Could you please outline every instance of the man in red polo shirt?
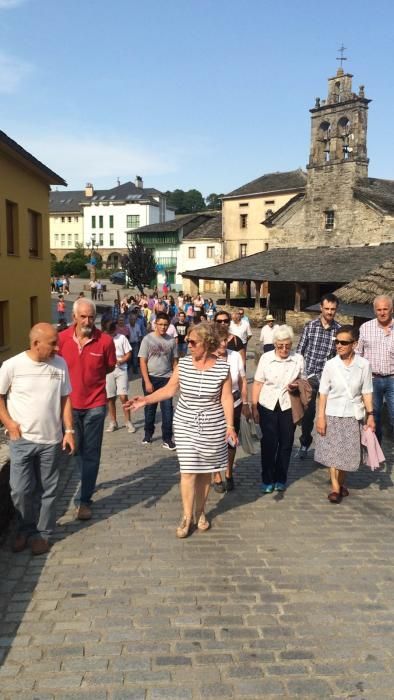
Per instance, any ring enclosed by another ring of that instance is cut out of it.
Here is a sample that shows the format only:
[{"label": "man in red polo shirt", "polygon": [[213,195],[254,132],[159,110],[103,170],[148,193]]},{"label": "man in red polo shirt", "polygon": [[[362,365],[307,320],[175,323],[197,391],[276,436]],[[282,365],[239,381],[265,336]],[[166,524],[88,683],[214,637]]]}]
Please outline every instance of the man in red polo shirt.
[{"label": "man in red polo shirt", "polygon": [[94,303],[84,298],[78,298],[73,305],[73,314],[74,324],[59,335],[59,354],[66,360],[72,385],[71,400],[77,449],[76,458],[79,464],[81,479],[80,487],[75,501],[77,506],[76,517],[81,520],[89,520],[92,515],[90,504],[95,487],[99,468],[106,406],[106,375],[114,370],[116,363],[115,347],[111,336],[103,333],[95,327],[96,308]]}]

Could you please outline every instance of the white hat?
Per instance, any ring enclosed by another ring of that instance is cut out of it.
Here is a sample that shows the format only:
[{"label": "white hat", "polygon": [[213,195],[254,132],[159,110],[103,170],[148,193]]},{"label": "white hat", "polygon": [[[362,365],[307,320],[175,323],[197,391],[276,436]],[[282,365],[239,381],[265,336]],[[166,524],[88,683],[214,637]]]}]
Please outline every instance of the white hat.
[{"label": "white hat", "polygon": [[267,315],[265,320],[268,321],[274,321],[275,319],[273,315],[269,314]]}]

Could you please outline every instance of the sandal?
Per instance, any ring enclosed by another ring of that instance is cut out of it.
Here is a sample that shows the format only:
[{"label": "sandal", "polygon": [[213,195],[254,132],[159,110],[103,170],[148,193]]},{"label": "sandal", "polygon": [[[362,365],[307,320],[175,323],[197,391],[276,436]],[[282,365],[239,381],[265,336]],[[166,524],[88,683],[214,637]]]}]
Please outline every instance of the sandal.
[{"label": "sandal", "polygon": [[339,504],[341,500],[341,496],[340,493],[335,492],[331,492],[328,496],[328,500],[332,503],[337,504]]},{"label": "sandal", "polygon": [[346,486],[341,486],[340,493],[341,497],[345,497],[349,496],[349,491]]},{"label": "sandal", "polygon": [[205,531],[209,530],[211,526],[210,522],[206,519],[206,517],[204,513],[202,513],[199,518],[197,524],[197,529],[201,531]]},{"label": "sandal", "polygon": [[183,516],[181,520],[179,525],[176,530],[176,537],[182,539],[187,537],[192,533],[193,525],[193,520],[189,519],[185,516]]}]

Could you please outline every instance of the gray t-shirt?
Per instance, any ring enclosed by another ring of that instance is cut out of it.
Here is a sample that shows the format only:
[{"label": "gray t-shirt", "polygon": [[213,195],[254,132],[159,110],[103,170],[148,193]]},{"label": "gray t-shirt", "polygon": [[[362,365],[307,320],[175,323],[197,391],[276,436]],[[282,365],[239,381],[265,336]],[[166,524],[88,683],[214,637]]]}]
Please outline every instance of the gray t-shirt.
[{"label": "gray t-shirt", "polygon": [[163,336],[158,336],[152,332],[144,337],[141,344],[138,356],[144,358],[147,362],[148,374],[154,377],[170,377],[173,370],[173,362],[174,358],[178,357],[177,344],[177,340],[166,334]]}]

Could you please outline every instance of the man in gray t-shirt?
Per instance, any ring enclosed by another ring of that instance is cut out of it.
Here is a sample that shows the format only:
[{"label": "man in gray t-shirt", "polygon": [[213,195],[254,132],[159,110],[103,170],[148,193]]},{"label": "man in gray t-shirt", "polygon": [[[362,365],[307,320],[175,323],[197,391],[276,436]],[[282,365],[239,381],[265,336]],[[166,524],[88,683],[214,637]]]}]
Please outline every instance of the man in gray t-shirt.
[{"label": "man in gray t-shirt", "polygon": [[[167,333],[169,318],[165,312],[159,312],[156,317],[155,330],[143,338],[139,351],[140,367],[142,378],[142,386],[144,395],[150,394],[163,387],[168,383],[178,356],[176,339],[170,337]],[[162,417],[162,429],[163,447],[175,451],[175,444],[172,438],[172,431],[173,413],[172,398],[160,402]],[[155,430],[155,419],[158,403],[144,406],[145,420],[143,444],[150,444]]]}]

